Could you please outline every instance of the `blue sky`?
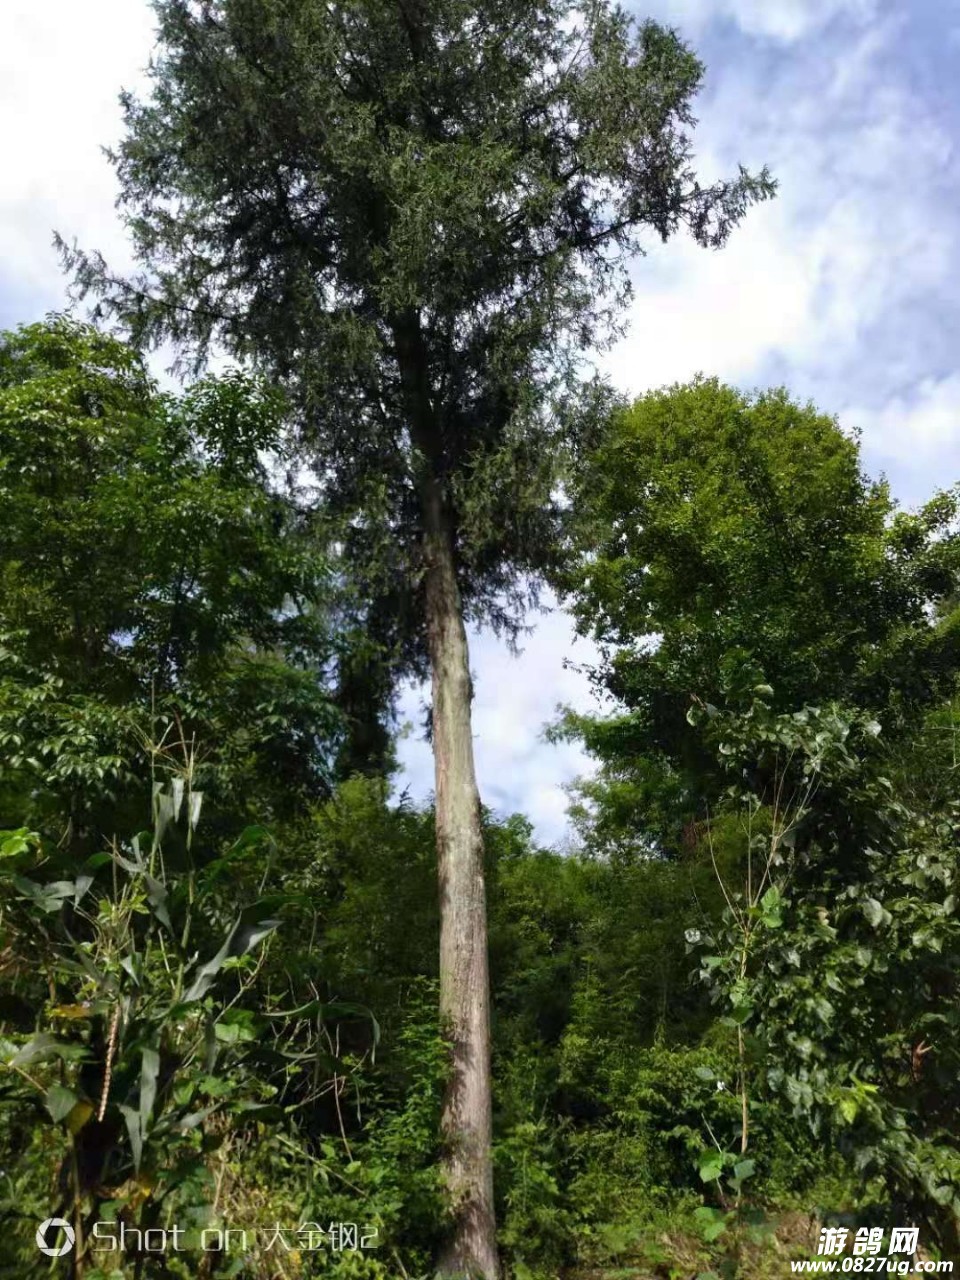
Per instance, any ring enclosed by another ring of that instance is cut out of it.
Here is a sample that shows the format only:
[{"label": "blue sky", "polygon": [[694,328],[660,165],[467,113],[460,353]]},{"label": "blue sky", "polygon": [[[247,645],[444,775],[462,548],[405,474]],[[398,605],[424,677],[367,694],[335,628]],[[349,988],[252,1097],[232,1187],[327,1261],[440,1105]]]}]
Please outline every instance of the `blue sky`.
[{"label": "blue sky", "polygon": [[[632,394],[704,372],[748,388],[782,383],[861,432],[866,469],[886,474],[898,499],[908,507],[960,479],[960,52],[960,0],[649,0],[642,12],[680,28],[707,64],[706,87],[698,103],[697,169],[705,179],[768,163],[782,186],[777,201],[752,212],[724,251],[712,254],[678,239],[636,262],[629,336],[601,362],[619,386]],[[122,269],[130,261],[114,211],[115,179],[99,148],[119,136],[118,88],[136,88],[151,48],[152,14],[142,0],[5,0],[0,11],[0,112],[0,328],[35,319],[65,304],[65,288],[50,241],[54,229],[102,251]],[[483,798],[495,810],[527,812],[543,840],[561,841],[566,831],[564,785],[588,766],[576,746],[547,746],[540,735],[559,702],[590,706],[585,681],[563,663],[590,658],[561,613],[540,617],[517,658],[491,636],[473,637],[476,748]],[[433,781],[429,749],[412,735],[401,744],[406,780],[415,795],[426,795]],[[422,691],[405,691],[404,715],[419,720]]]}]

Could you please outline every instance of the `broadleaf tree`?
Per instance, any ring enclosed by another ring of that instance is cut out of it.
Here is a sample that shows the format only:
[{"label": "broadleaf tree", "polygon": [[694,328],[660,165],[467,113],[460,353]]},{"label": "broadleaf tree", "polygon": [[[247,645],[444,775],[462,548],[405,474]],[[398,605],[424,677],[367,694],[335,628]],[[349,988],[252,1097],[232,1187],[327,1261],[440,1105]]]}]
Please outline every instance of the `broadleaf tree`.
[{"label": "broadleaf tree", "polygon": [[126,133],[115,154],[123,211],[143,270],[131,280],[118,277],[101,257],[61,244],[80,291],[94,290],[102,309],[125,322],[139,342],[171,339],[200,362],[213,345],[252,361],[290,389],[301,440],[374,592],[404,584],[420,652],[430,665],[441,917],[441,1006],[451,1043],[452,1071],[443,1113],[452,1230],[439,1267],[444,1274],[495,1275],[487,954],[480,812],[470,723],[471,685],[465,620],[513,626],[554,543],[558,470],[584,348],[601,340],[630,291],[629,259],[685,227],[703,246],[720,247],[750,204],[773,194],[766,170],[703,186],[692,171],[692,105],[704,68],[676,32],[652,22],[637,22],[605,0],[584,9],[568,0],[515,4],[480,0],[156,0],[160,44],[147,97],[124,96]]},{"label": "broadleaf tree", "polygon": [[916,512],[899,511],[885,482],[871,480],[863,471],[858,439],[845,433],[834,419],[776,389],[752,395],[703,378],[650,393],[611,413],[598,445],[582,457],[573,494],[576,519],[566,568],[556,577],[583,634],[590,635],[601,651],[591,674],[597,690],[616,705],[615,715],[569,716],[559,731],[581,737],[603,768],[581,788],[593,811],[587,828],[602,845],[629,849],[652,839],[660,848],[673,848],[716,795],[713,756],[688,718],[691,705],[723,704],[725,676],[749,658],[773,688],[778,712],[840,700],[877,718],[888,741],[909,741],[925,714],[952,696],[960,663],[960,615],[955,604],[960,563],[960,490],[937,493]]},{"label": "broadleaf tree", "polygon": [[136,351],[116,338],[63,316],[0,333],[0,496],[5,514],[0,546],[0,819],[16,822],[47,803],[67,806],[96,839],[91,807],[97,799],[116,822],[120,796],[105,783],[124,775],[131,820],[140,813],[153,744],[197,740],[208,803],[256,804],[259,817],[271,816],[294,800],[328,794],[337,755],[349,740],[332,686],[337,673],[352,666],[355,645],[349,634],[334,635],[342,608],[335,567],[294,498],[276,489],[270,474],[282,421],[278,395],[258,381],[236,373],[198,382],[182,395],[160,394]]}]

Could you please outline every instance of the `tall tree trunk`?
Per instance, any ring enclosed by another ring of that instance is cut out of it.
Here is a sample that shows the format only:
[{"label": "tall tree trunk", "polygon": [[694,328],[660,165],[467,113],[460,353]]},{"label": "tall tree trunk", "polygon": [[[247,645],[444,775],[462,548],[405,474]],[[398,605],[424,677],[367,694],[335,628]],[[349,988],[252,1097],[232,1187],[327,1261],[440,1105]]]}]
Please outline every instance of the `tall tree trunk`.
[{"label": "tall tree trunk", "polygon": [[471,717],[472,690],[468,646],[456,567],[454,528],[442,483],[442,454],[417,317],[408,315],[394,328],[413,441],[419,454],[418,481],[422,518],[428,644],[432,676],[432,711],[440,917],[440,1011],[451,1046],[451,1074],[443,1104],[444,1172],[453,1218],[449,1237],[437,1264],[443,1277],[496,1280],[498,1269],[493,1192],[490,1006],[487,926],[480,802],[474,762]]},{"label": "tall tree trunk", "polygon": [[436,814],[441,930],[440,953],[440,1011],[451,1040],[452,1073],[443,1107],[442,1126],[445,1149],[445,1174],[454,1216],[452,1235],[440,1261],[441,1275],[494,1278],[498,1273],[493,1202],[489,989],[486,904],[479,794],[476,782],[471,723],[471,688],[467,640],[455,570],[452,539],[442,527],[427,533],[426,587],[433,704],[433,741],[436,787]]}]

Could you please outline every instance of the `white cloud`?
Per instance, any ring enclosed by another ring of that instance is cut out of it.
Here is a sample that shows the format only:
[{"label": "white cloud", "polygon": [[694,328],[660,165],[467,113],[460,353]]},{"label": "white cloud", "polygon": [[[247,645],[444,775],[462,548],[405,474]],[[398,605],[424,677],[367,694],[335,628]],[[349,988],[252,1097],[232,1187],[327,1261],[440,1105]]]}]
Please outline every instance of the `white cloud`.
[{"label": "white cloud", "polygon": [[840,415],[842,424],[862,430],[865,449],[880,467],[926,472],[930,493],[938,484],[947,485],[960,481],[960,373],[953,373],[938,379],[930,377],[921,380],[904,394],[894,396],[873,407],[852,405],[844,408]]},{"label": "white cloud", "polygon": [[153,14],[148,5],[125,0],[97,0],[96,4],[79,4],[69,0],[5,0],[0,9],[0,108],[5,124],[0,140],[0,245],[7,275],[15,269],[17,292],[31,295],[37,303],[32,319],[48,309],[65,305],[63,281],[51,243],[54,229],[69,239],[76,235],[84,247],[108,250],[124,264],[129,258],[115,212],[116,184],[113,171],[100,149],[119,139],[122,119],[117,98],[121,87],[135,88],[152,49]]},{"label": "white cloud", "polygon": [[899,387],[923,359],[928,333],[894,334],[893,317],[913,304],[929,307],[942,297],[960,252],[953,210],[960,182],[955,146],[935,114],[890,77],[886,60],[898,35],[898,24],[886,23],[866,31],[846,46],[842,60],[826,60],[822,48],[780,61],[774,76],[739,64],[718,82],[701,107],[698,170],[730,173],[739,159],[753,169],[768,161],[781,186],[775,202],[752,210],[721,253],[708,253],[681,239],[657,247],[633,270],[637,291],[628,336],[604,361],[617,384],[634,393],[703,372],[742,384],[787,374],[797,390],[836,405],[860,380]]},{"label": "white cloud", "polygon": [[628,335],[601,363],[619,388],[634,395],[652,387],[689,379],[700,371],[734,381],[750,379],[770,351],[790,349],[806,338],[813,309],[820,266],[811,258],[782,252],[788,235],[783,208],[775,205],[752,213],[749,233],[737,234],[723,253],[708,253],[686,241],[653,250],[663,258],[650,272],[649,282],[643,263],[634,272],[636,292]]},{"label": "white cloud", "polygon": [[691,28],[704,26],[719,19],[734,22],[745,34],[790,42],[810,36],[838,18],[861,23],[871,18],[877,11],[877,0],[673,0],[669,6],[674,19]]}]

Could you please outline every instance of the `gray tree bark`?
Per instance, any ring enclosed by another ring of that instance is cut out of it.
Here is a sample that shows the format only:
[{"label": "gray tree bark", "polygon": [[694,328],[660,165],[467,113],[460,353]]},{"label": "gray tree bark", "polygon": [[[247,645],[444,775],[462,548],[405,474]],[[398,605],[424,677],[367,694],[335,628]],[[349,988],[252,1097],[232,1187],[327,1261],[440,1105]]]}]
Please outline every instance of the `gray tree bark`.
[{"label": "gray tree bark", "polygon": [[486,899],[480,801],[474,762],[471,715],[472,692],[468,646],[457,574],[454,531],[440,476],[438,435],[416,320],[408,320],[394,329],[410,417],[412,440],[420,456],[418,481],[422,518],[428,644],[432,678],[432,714],[440,920],[440,1013],[451,1048],[451,1071],[441,1118],[445,1176],[452,1216],[450,1235],[437,1264],[442,1277],[496,1280],[499,1273],[493,1193],[490,1009]]}]

